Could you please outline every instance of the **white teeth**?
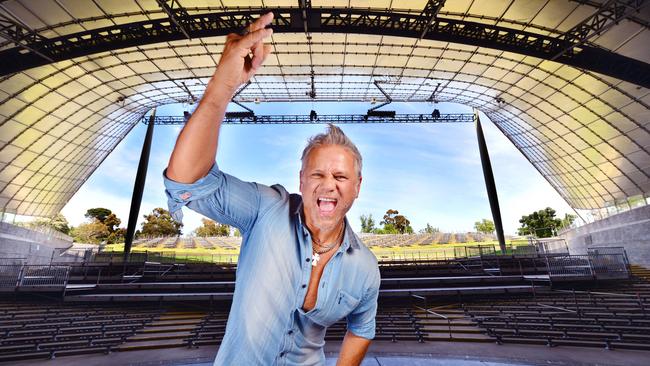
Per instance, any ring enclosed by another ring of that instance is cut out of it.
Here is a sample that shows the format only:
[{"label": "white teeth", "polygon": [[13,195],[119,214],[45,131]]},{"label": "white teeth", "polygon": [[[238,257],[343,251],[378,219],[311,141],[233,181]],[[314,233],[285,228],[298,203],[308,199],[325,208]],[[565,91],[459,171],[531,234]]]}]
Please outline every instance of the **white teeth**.
[{"label": "white teeth", "polygon": [[336,199],[326,198],[319,198],[320,202],[321,201],[336,202],[337,201]]}]

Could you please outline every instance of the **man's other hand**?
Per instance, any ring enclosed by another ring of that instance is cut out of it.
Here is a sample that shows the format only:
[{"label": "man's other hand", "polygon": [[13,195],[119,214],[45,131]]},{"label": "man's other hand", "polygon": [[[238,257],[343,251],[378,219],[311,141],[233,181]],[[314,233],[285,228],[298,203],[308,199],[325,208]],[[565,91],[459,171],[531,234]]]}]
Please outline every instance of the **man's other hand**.
[{"label": "man's other hand", "polygon": [[264,44],[262,41],[272,35],[272,29],[266,27],[273,19],[273,13],[270,12],[263,15],[247,27],[247,33],[243,35],[232,33],[227,36],[225,46],[215,73],[213,77],[219,86],[225,89],[232,94],[236,91],[239,86],[247,82],[257,71],[271,51],[273,46]]}]

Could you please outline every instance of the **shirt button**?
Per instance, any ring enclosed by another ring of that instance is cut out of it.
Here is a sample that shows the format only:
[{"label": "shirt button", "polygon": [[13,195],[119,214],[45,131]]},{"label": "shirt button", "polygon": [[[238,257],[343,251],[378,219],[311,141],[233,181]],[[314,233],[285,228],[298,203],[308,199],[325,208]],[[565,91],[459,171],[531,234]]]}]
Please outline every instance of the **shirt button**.
[{"label": "shirt button", "polygon": [[294,334],[293,333],[293,330],[289,330],[287,334],[290,335]]},{"label": "shirt button", "polygon": [[286,353],[285,352],[281,352],[279,356],[282,357],[284,357]]},{"label": "shirt button", "polygon": [[306,288],[306,284],[302,284],[302,288]]},{"label": "shirt button", "polygon": [[309,262],[310,260],[310,258],[306,258],[306,262]]}]

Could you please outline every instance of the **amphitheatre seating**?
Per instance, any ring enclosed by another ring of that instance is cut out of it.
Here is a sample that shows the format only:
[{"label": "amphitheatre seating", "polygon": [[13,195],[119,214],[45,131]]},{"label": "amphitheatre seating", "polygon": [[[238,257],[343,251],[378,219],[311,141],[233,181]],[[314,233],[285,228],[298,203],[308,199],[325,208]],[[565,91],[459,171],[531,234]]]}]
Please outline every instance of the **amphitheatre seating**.
[{"label": "amphitheatre seating", "polygon": [[138,239],[134,242],[133,247],[150,248],[155,248],[165,240],[165,238],[140,238],[142,239]]},{"label": "amphitheatre seating", "polygon": [[180,248],[185,249],[195,249],[196,247],[196,245],[193,239],[194,238],[182,237],[180,238],[179,239],[179,244]]},{"label": "amphitheatre seating", "polygon": [[177,248],[179,243],[180,243],[180,237],[167,237],[169,238],[164,238],[164,240],[162,242],[162,246],[166,249],[172,249]]},{"label": "amphitheatre seating", "polygon": [[512,343],[544,344],[549,346],[568,345],[588,347],[617,348],[644,350],[650,350],[650,289],[650,285],[631,283],[615,288],[588,291],[556,290],[545,292],[538,292],[535,297],[518,297],[496,301],[465,304],[464,311],[499,342]]},{"label": "amphitheatre seating", "polygon": [[207,237],[206,240],[215,247],[221,248],[224,249],[235,249],[235,248],[230,246],[229,244],[222,240],[222,238],[216,237]]},{"label": "amphitheatre seating", "polygon": [[213,249],[215,246],[207,241],[206,238],[202,237],[195,237],[193,239],[195,243],[196,247],[204,249]]},{"label": "amphitheatre seating", "polygon": [[159,314],[161,310],[136,308],[118,308],[107,306],[72,306],[48,303],[38,304],[30,303],[26,304],[1,302],[0,309],[0,362],[36,358],[53,358],[64,355],[91,353],[108,353],[130,336],[149,323]]},{"label": "amphitheatre seating", "polygon": [[191,336],[186,339],[188,346],[196,347],[206,345],[220,344],[221,341],[225,333],[226,324],[228,319],[228,311],[222,310],[213,310],[205,316],[203,320],[191,331]]}]

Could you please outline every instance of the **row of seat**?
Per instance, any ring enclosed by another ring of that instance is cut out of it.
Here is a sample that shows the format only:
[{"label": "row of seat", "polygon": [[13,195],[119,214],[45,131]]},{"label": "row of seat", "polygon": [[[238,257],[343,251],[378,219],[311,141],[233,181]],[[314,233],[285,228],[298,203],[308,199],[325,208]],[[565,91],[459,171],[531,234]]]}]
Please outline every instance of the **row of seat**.
[{"label": "row of seat", "polygon": [[37,358],[54,358],[58,356],[101,352],[108,353],[154,320],[162,312],[156,308],[144,309],[140,307],[118,307],[107,305],[99,306],[77,305],[71,306],[58,303],[22,303],[2,302],[0,306],[0,362]]},{"label": "row of seat", "polygon": [[610,287],[593,290],[561,290],[539,291],[533,296],[511,298],[498,301],[465,303],[464,310],[476,323],[499,342],[512,343],[544,344],[549,346],[568,345],[591,347],[616,348],[650,350],[650,286],[646,283],[618,283],[615,289]]}]

